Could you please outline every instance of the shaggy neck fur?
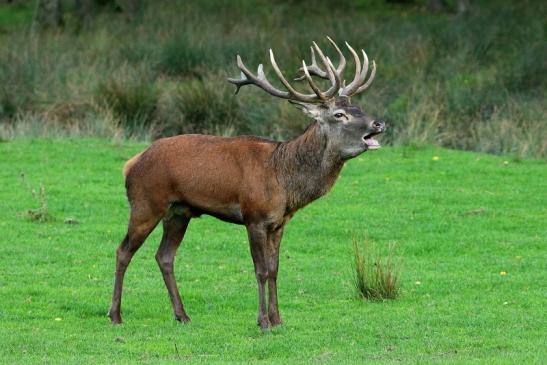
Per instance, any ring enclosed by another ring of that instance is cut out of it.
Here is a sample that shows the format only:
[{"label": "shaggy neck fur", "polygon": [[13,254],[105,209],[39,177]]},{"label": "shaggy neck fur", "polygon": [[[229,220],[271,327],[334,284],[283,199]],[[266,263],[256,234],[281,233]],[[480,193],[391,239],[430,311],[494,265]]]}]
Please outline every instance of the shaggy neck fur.
[{"label": "shaggy neck fur", "polygon": [[280,144],[274,152],[271,162],[276,170],[278,179],[286,191],[287,197],[287,211],[294,211],[300,208],[327,193],[335,182],[344,163],[337,152],[329,144],[328,139],[317,122],[308,127],[302,135],[292,140]]}]

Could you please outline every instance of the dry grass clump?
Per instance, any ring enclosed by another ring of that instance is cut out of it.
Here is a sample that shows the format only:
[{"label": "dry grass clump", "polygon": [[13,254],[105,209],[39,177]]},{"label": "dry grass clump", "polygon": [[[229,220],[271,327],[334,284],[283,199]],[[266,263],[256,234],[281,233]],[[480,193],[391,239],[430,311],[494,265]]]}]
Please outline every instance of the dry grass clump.
[{"label": "dry grass clump", "polygon": [[41,183],[37,192],[29,183],[26,178],[25,174],[21,173],[21,180],[26,189],[28,190],[38,205],[38,207],[33,209],[28,209],[24,214],[27,219],[37,222],[41,223],[49,221],[51,217],[49,213],[47,202],[47,198],[44,186]]}]

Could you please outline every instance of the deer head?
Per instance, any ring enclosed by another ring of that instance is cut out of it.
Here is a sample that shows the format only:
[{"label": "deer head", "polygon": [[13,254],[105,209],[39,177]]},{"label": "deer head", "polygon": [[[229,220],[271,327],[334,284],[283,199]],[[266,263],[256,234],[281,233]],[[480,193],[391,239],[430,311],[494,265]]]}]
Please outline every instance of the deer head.
[{"label": "deer head", "polygon": [[[262,63],[258,67],[256,76],[243,64],[241,57],[237,54],[237,64],[241,72],[241,78],[237,79],[231,78],[227,80],[236,85],[236,94],[243,85],[254,84],[274,96],[285,99],[297,106],[306,114],[315,120],[320,126],[332,149],[336,150],[340,157],[344,160],[354,157],[366,151],[381,148],[374,136],[385,131],[385,123],[365,113],[357,106],[351,104],[350,97],[366,90],[371,84],[375,76],[376,66],[373,60],[370,75],[367,80],[369,62],[366,53],[362,49],[363,64],[354,49],[346,42],[347,47],[353,56],[356,65],[354,78],[347,86],[345,80],[341,80],[346,64],[346,60],[340,49],[332,39],[327,37],[328,41],[333,45],[339,55],[339,63],[336,68],[331,61],[314,41],[311,50],[312,63],[309,67],[303,60],[301,70],[303,75],[295,80],[306,80],[314,94],[307,94],[297,91],[286,79],[277,64],[273,51],[270,48],[270,61],[275,72],[286,91],[281,90],[273,86],[266,78]],[[326,91],[322,91],[314,81],[313,76],[329,80],[330,86]],[[323,66],[323,70],[318,64],[316,58],[316,51]]]}]

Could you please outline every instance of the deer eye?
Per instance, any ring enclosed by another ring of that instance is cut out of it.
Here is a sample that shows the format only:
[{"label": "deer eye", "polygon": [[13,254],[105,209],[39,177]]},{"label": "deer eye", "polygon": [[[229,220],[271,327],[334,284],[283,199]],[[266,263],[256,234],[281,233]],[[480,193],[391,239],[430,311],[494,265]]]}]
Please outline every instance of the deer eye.
[{"label": "deer eye", "polygon": [[345,114],[341,113],[335,113],[334,116],[336,118],[341,118],[345,117]]}]

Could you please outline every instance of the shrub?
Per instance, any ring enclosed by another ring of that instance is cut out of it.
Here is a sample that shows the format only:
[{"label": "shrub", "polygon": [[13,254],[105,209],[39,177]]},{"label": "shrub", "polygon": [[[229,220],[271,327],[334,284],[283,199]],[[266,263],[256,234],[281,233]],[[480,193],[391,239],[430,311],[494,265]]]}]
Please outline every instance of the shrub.
[{"label": "shrub", "polygon": [[131,69],[126,66],[124,66],[111,78],[99,84],[95,94],[96,102],[102,107],[108,108],[118,120],[120,125],[125,129],[127,134],[132,135],[139,134],[142,130],[154,127],[154,117],[159,97],[159,93],[153,80],[147,76],[146,71]]},{"label": "shrub", "polygon": [[212,133],[226,135],[232,134],[235,128],[239,130],[241,126],[246,124],[245,117],[241,112],[239,102],[234,96],[228,83],[219,81],[222,77],[211,77],[204,80],[194,80],[169,86],[166,92],[162,95],[158,109],[158,124],[162,135],[172,135],[184,133]]},{"label": "shrub", "polygon": [[394,256],[394,246],[390,245],[388,254],[386,258],[382,258],[379,252],[371,241],[365,240],[363,244],[354,238],[353,244],[354,250],[354,282],[358,295],[363,299],[374,301],[380,301],[388,299],[396,299],[400,293],[400,266]]},{"label": "shrub", "polygon": [[12,118],[15,116],[17,110],[17,106],[14,100],[10,97],[11,95],[7,92],[2,92],[0,89],[0,120]]},{"label": "shrub", "polygon": [[204,62],[208,59],[205,55],[202,44],[198,42],[194,42],[183,36],[177,36],[170,39],[162,46],[160,53],[160,59],[158,65],[159,70],[169,75],[175,75],[198,76],[202,74],[204,70],[200,70]]}]

